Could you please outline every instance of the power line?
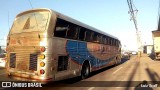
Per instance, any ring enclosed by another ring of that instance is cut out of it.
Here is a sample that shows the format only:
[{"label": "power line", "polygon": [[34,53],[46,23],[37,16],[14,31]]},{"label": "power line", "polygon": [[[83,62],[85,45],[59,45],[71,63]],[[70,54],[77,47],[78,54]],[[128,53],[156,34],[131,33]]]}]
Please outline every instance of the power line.
[{"label": "power line", "polygon": [[[34,12],[35,22],[36,20],[37,30],[38,28],[38,24],[37,19],[35,14]],[[33,6],[30,0],[28,0],[32,9],[33,9]]]},{"label": "power line", "polygon": [[[133,3],[133,0],[127,0],[128,5],[129,9],[130,16],[130,20],[133,20],[136,31],[137,41],[138,47],[138,51],[141,51],[142,53],[142,45],[140,31],[138,29],[137,21],[136,16],[138,11]],[[133,8],[133,6],[134,6],[134,7]]]},{"label": "power line", "polygon": [[9,20],[9,10],[8,13],[8,28],[10,31]]},{"label": "power line", "polygon": [[32,9],[33,9],[33,8],[32,4],[30,0],[28,0]]},{"label": "power line", "polygon": [[133,20],[136,30],[138,30],[137,24],[135,12],[137,15],[138,10],[137,9],[133,10],[133,1],[129,0],[127,0],[129,8],[129,12],[131,17],[130,16],[130,20]]}]

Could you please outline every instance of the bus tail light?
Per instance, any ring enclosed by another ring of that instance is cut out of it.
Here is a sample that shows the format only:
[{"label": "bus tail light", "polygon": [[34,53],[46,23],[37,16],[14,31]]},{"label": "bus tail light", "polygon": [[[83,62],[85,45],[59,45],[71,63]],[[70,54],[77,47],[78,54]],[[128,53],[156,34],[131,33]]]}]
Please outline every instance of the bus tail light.
[{"label": "bus tail light", "polygon": [[39,55],[40,60],[41,59],[45,59],[45,55],[44,54],[40,54],[42,55]]},{"label": "bus tail light", "polygon": [[42,68],[40,71],[40,74],[44,74],[45,72]]},{"label": "bus tail light", "polygon": [[42,61],[40,64],[41,67],[44,67],[45,65],[44,61],[43,63]]},{"label": "bus tail light", "polygon": [[45,52],[46,48],[45,47],[41,47],[40,50],[41,52]]},{"label": "bus tail light", "polygon": [[5,57],[8,57],[8,54],[5,54]]}]

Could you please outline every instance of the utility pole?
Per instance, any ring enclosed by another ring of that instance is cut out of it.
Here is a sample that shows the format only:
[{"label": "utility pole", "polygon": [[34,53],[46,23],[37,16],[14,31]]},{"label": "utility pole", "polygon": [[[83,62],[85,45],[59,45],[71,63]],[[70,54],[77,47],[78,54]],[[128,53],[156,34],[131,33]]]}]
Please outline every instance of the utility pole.
[{"label": "utility pole", "polygon": [[138,31],[137,22],[136,15],[138,11],[134,5],[133,2],[133,0],[127,0],[127,1],[129,8],[129,12],[128,12],[130,15],[130,20],[133,20],[135,27],[136,31],[137,43],[138,47],[138,51],[141,55],[142,50],[142,46],[141,37],[139,29]]}]

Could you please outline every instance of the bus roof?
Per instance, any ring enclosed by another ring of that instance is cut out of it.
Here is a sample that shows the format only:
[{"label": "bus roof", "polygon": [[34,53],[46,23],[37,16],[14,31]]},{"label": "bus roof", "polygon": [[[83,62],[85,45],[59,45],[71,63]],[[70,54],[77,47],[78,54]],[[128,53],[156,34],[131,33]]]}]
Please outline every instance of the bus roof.
[{"label": "bus roof", "polygon": [[71,22],[75,24],[83,27],[91,30],[99,33],[103,35],[105,35],[115,39],[120,40],[118,38],[114,36],[102,31],[88,25],[74,19],[70,17],[60,13],[51,9],[45,8],[37,8],[39,9],[34,9],[25,11],[17,15],[17,17],[22,15],[28,12],[40,10],[47,10],[51,12],[51,10],[53,14],[54,12],[57,16],[58,17],[67,21]]}]

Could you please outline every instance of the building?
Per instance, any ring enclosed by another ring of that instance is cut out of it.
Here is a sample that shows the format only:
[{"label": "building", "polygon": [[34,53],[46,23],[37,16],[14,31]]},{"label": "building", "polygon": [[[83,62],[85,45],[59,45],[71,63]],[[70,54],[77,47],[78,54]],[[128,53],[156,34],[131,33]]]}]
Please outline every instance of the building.
[{"label": "building", "polygon": [[149,54],[153,53],[153,45],[145,45],[143,48],[143,53]]}]

